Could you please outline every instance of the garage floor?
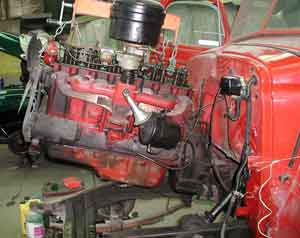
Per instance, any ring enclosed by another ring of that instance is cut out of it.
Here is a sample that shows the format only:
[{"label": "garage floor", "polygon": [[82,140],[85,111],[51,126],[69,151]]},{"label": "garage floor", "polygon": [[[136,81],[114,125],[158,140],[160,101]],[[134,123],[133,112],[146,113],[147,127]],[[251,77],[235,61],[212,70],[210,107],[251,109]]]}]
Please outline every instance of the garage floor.
[{"label": "garage floor", "polygon": [[49,181],[57,181],[62,178],[70,176],[75,176],[83,179],[83,180],[88,186],[92,186],[93,175],[89,170],[81,169],[76,167],[53,163],[44,160],[39,168],[18,168],[18,158],[9,152],[6,147],[1,145],[0,148],[0,225],[1,237],[20,237],[19,210],[18,211],[19,204],[26,196],[36,198],[40,197],[42,185]]},{"label": "garage floor", "polygon": [[[41,161],[40,166],[36,168],[18,168],[19,161],[17,157],[9,152],[5,145],[1,145],[0,148],[0,225],[1,237],[21,237],[19,218],[19,204],[25,197],[38,198],[41,196],[41,189],[44,183],[51,181],[58,181],[63,178],[70,176],[75,176],[81,178],[87,187],[91,187],[100,182],[95,176],[93,172],[85,168],[81,168],[73,165],[50,162],[45,160]],[[209,202],[196,200],[191,209],[184,209],[161,220],[162,221],[154,226],[162,226],[175,225],[180,217],[186,214],[202,212],[206,209],[210,208],[212,204]],[[166,209],[167,201],[166,199],[156,199],[158,200],[144,201],[138,201],[135,210],[144,216],[148,214],[149,215],[161,210]],[[172,206],[180,202],[174,199],[170,202],[169,206]]]}]

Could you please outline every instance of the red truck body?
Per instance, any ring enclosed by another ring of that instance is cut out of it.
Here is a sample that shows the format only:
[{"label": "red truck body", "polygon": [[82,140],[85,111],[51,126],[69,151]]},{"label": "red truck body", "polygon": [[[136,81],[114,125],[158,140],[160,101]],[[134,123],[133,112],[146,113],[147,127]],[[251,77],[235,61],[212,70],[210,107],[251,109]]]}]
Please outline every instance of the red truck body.
[{"label": "red truck body", "polygon": [[[248,170],[249,178],[246,182],[246,186],[242,206],[236,209],[236,215],[247,218],[250,226],[254,232],[254,237],[291,238],[300,237],[300,230],[298,224],[298,218],[300,214],[300,200],[299,179],[300,165],[298,160],[297,137],[299,132],[300,78],[300,60],[299,56],[300,44],[300,22],[294,19],[292,23],[286,20],[284,27],[278,25],[270,26],[270,19],[280,12],[284,15],[287,7],[299,10],[299,4],[291,1],[266,1],[264,6],[255,5],[257,1],[243,1],[239,15],[233,28],[233,35],[231,41],[224,46],[204,53],[192,59],[189,65],[191,72],[190,82],[193,86],[194,94],[204,98],[203,105],[212,105],[216,94],[220,86],[220,81],[225,75],[237,76],[248,82],[252,77],[257,77],[257,83],[252,89],[252,121],[250,129],[250,142],[251,152],[248,158]],[[234,97],[226,96],[227,102],[223,100],[217,101],[214,109],[210,106],[205,108],[201,120],[208,123],[212,117],[212,142],[215,146],[233,154],[237,159],[241,156],[246,126],[246,103],[242,102],[240,118],[236,121],[231,121],[225,116],[229,111],[234,112],[236,108],[233,102]],[[249,22],[258,7],[262,12],[259,22],[257,29],[246,32],[247,25],[254,24]],[[293,156],[295,160],[294,166],[288,166]]]}]

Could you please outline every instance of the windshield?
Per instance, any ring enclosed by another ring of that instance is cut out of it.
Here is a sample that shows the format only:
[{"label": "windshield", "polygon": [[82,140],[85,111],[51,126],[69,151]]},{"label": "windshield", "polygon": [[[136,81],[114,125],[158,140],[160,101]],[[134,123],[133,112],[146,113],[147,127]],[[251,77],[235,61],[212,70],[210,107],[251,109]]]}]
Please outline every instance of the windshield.
[{"label": "windshield", "polygon": [[[217,7],[210,2],[206,1],[197,2],[199,1],[176,1],[169,5],[166,12],[179,16],[181,19],[181,25],[178,37],[177,44],[194,45],[210,47],[214,47],[219,46],[220,41],[222,44],[224,35],[222,23],[219,20],[219,13]],[[165,34],[166,37],[171,39],[173,38],[166,33]]]},{"label": "windshield", "polygon": [[300,0],[243,0],[241,4],[240,11],[233,27],[232,32],[232,39],[237,39],[243,37],[249,36],[256,33],[266,33],[272,34],[280,33],[282,36],[285,33],[291,33],[296,31],[294,30],[299,30],[298,33],[300,33]]}]

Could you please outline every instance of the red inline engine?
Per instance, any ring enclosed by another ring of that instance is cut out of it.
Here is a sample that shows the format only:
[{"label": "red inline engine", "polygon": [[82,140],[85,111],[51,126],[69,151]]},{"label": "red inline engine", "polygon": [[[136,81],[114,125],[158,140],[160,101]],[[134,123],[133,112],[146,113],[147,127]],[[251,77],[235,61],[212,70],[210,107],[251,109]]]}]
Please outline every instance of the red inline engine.
[{"label": "red inline engine", "polygon": [[159,63],[155,65],[149,65],[146,60],[150,53],[144,45],[157,45],[165,14],[161,4],[151,1],[116,1],[112,8],[110,33],[112,38],[124,42],[124,50],[117,52],[112,50],[93,48],[80,48],[64,45],[61,55],[51,69],[42,66],[32,83],[31,98],[25,119],[23,129],[25,140],[39,146],[43,150],[51,157],[88,165],[94,168],[102,178],[148,187],[158,186],[163,179],[168,168],[185,168],[195,157],[195,148],[189,133],[191,127],[192,105],[192,90],[187,84],[187,70],[183,68],[172,68]]},{"label": "red inline engine", "polygon": [[147,153],[152,159],[166,162],[178,159],[179,145],[187,131],[187,123],[191,110],[191,102],[190,95],[192,91],[188,88],[182,88],[169,84],[163,84],[153,81],[142,82],[143,80],[134,78],[134,84],[127,84],[122,81],[120,74],[81,68],[57,63],[49,81],[49,88],[47,102],[47,107],[43,108],[45,113],[39,112],[36,116],[36,120],[32,129],[32,137],[52,143],[46,146],[50,157],[68,159],[93,166],[102,177],[145,186],[157,186],[165,174],[165,169],[148,160],[136,160],[135,157],[142,157],[142,153]]}]

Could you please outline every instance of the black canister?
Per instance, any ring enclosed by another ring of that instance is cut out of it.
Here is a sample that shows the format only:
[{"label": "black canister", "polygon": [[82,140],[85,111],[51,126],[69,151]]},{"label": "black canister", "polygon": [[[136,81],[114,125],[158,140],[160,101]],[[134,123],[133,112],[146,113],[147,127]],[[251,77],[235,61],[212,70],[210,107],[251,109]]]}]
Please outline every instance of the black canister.
[{"label": "black canister", "polygon": [[162,26],[164,22],[165,16],[165,10],[161,4],[153,0],[116,0],[112,7],[111,16],[110,37],[114,39],[131,43],[135,44],[155,46],[158,42]]}]

